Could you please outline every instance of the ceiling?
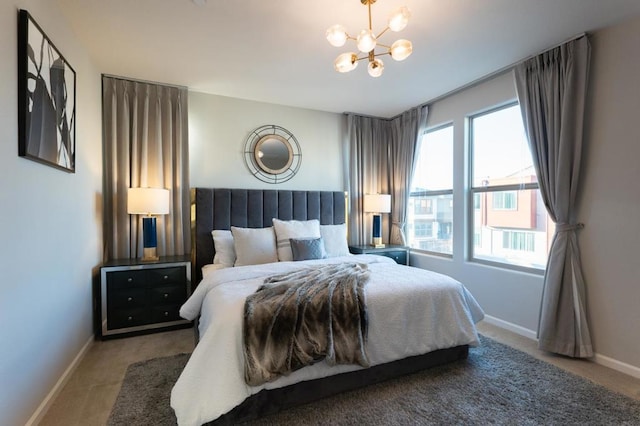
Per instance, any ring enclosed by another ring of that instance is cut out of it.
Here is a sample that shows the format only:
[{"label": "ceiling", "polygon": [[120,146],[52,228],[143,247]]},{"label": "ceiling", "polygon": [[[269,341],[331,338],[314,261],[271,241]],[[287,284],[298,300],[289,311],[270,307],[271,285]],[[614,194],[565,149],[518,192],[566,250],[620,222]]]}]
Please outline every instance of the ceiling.
[{"label": "ceiling", "polygon": [[357,0],[156,0],[57,0],[75,33],[83,42],[101,73],[186,86],[191,90],[225,96],[339,113],[350,112],[383,117],[391,117],[417,105],[427,102],[584,32],[591,32],[640,15],[640,0],[380,0],[372,6],[373,30],[377,33],[385,26],[388,14],[398,6],[407,5],[413,14],[409,24],[402,32],[384,34],[380,41],[390,45],[396,38],[407,38],[413,42],[413,54],[403,62],[396,62],[386,55],[384,75],[377,79],[369,76],[363,63],[351,73],[339,74],[333,70],[333,61],[340,53],[357,50],[353,41],[341,48],[332,47],[325,39],[326,28],[337,23],[344,25],[350,34],[356,34],[367,25],[367,9]]}]

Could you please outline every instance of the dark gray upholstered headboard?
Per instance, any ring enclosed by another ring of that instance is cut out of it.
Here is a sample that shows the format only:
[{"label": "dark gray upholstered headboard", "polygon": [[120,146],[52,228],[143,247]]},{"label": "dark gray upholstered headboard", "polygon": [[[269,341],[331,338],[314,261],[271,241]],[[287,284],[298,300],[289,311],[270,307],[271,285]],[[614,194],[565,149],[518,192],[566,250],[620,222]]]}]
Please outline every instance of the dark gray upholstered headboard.
[{"label": "dark gray upholstered headboard", "polygon": [[213,263],[214,249],[211,231],[215,229],[229,230],[231,226],[253,228],[272,227],[272,218],[284,220],[303,220],[318,219],[322,225],[346,223],[346,204],[344,191],[306,191],[196,188],[194,198],[195,205],[194,247],[195,253],[194,282],[198,283],[202,277],[201,266]]}]

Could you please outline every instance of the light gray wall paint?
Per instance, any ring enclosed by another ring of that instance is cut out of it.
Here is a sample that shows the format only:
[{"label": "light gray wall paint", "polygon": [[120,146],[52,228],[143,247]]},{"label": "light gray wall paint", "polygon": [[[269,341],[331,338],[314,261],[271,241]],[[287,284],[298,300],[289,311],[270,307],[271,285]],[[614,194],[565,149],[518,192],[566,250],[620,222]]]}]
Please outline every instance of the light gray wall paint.
[{"label": "light gray wall paint", "polygon": [[[640,233],[640,193],[638,189],[640,148],[637,125],[640,114],[640,57],[636,54],[640,41],[640,18],[596,33],[592,37],[592,62],[580,191],[577,219],[586,225],[578,235],[587,290],[587,303],[595,351],[602,361],[609,361],[637,375],[640,371],[640,342],[638,331],[640,324],[640,266],[637,246]],[[412,254],[412,264],[449,274],[466,284],[488,314],[498,319],[532,331],[536,330],[543,283],[541,276],[498,269],[465,261],[465,240],[455,237],[453,260],[418,254]],[[464,124],[466,116],[488,107],[516,99],[512,73],[505,74],[434,103],[430,111],[429,126],[451,121],[455,124],[454,143],[455,163],[454,202],[457,206],[465,203],[464,194],[465,183],[463,162],[465,146]],[[463,228],[464,212],[458,208],[454,217],[454,232],[456,236],[467,235]]]},{"label": "light gray wall paint", "polygon": [[640,255],[638,250],[640,235],[640,139],[639,134],[640,102],[640,18],[596,33],[592,38],[592,62],[587,117],[587,126],[581,177],[582,188],[579,200],[579,219],[585,223],[585,229],[579,232],[579,240],[585,277],[591,329],[597,353],[640,368]]},{"label": "light gray wall paint", "polygon": [[[456,208],[454,212],[454,235],[453,258],[446,258],[413,253],[411,259],[411,264],[451,275],[465,284],[469,289],[488,315],[530,330],[536,330],[543,283],[542,276],[503,269],[467,261],[466,256],[467,239],[468,231],[463,227],[466,209]],[[465,206],[466,171],[467,166],[465,162],[466,143],[465,128],[467,117],[490,108],[514,101],[516,97],[512,74],[508,72],[492,79],[436,102],[429,108],[428,127],[434,127],[447,123],[454,123],[454,206]]]},{"label": "light gray wall paint", "polygon": [[[0,254],[2,275],[0,289],[0,425],[24,425],[92,335],[92,300],[91,271],[101,260],[101,235],[102,219],[100,202],[102,186],[101,111],[100,77],[80,43],[74,36],[53,1],[46,0],[0,2],[0,5],[0,85],[0,205]],[[77,131],[76,174],[70,174],[51,167],[18,157],[17,97],[17,8],[26,8],[77,72]]]},{"label": "light gray wall paint", "polygon": [[[243,100],[194,92],[189,92],[190,186],[208,187],[334,190],[341,190],[345,189],[342,145],[344,115]],[[251,175],[244,162],[243,152],[246,139],[255,128],[272,123],[285,128],[294,134],[300,145],[302,156],[302,162],[298,172],[291,180],[276,185],[263,182]]]}]

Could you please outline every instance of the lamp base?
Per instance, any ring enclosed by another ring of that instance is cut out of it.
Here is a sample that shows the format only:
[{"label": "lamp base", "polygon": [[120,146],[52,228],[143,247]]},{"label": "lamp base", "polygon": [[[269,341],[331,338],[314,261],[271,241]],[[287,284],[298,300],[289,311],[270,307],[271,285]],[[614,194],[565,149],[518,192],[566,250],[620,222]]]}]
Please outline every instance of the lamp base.
[{"label": "lamp base", "polygon": [[373,237],[371,246],[372,245],[375,248],[384,248],[386,244],[382,243],[382,238],[380,237]]},{"label": "lamp base", "polygon": [[143,261],[157,261],[160,259],[157,255],[157,247],[146,247],[144,248],[143,249],[143,257],[140,259]]}]

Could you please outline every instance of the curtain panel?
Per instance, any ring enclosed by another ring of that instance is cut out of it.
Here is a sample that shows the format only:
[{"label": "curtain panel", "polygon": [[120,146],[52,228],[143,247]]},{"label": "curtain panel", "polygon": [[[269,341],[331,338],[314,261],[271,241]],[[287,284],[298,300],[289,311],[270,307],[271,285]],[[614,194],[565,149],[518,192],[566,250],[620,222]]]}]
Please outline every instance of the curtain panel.
[{"label": "curtain panel", "polygon": [[584,226],[576,221],[574,208],[578,189],[583,136],[585,101],[587,93],[590,47],[587,37],[583,36],[521,63],[516,66],[514,71],[517,93],[542,197],[548,212],[556,226],[545,273],[538,334],[540,349],[573,357],[592,357],[593,351],[587,317],[585,290],[576,231]]},{"label": "curtain panel", "polygon": [[[347,137],[349,145],[349,171],[348,175],[349,183],[350,210],[349,219],[349,238],[351,243],[360,245],[371,243],[371,215],[364,212],[364,194],[389,193],[389,170],[388,166],[389,156],[389,144],[390,134],[388,121],[384,119],[347,114]],[[388,219],[382,214],[383,224],[383,231],[382,238],[385,243],[389,241],[388,226]]]},{"label": "curtain panel", "polygon": [[143,239],[141,216],[127,214],[127,190],[131,187],[151,187],[170,189],[170,214],[157,216],[157,246],[159,256],[182,255],[190,252],[190,203],[188,157],[188,89],[103,76],[103,141],[104,163],[104,227],[105,259],[142,257]]},{"label": "curtain panel", "polygon": [[420,138],[426,129],[428,106],[420,106],[407,111],[392,119],[385,119],[347,114],[347,133],[349,173],[349,189],[351,210],[349,215],[350,243],[355,244],[367,244],[371,242],[371,216],[364,211],[363,204],[364,194],[391,194],[391,215],[382,215],[383,243],[406,245],[404,231],[411,181],[418,153],[418,146]]},{"label": "curtain panel", "polygon": [[392,120],[390,124],[392,129],[392,143],[390,149],[390,170],[392,201],[390,244],[406,245],[406,237],[404,231],[406,223],[407,209],[411,187],[411,182],[419,153],[419,142],[426,129],[427,125],[428,107],[424,105],[407,111]]}]

